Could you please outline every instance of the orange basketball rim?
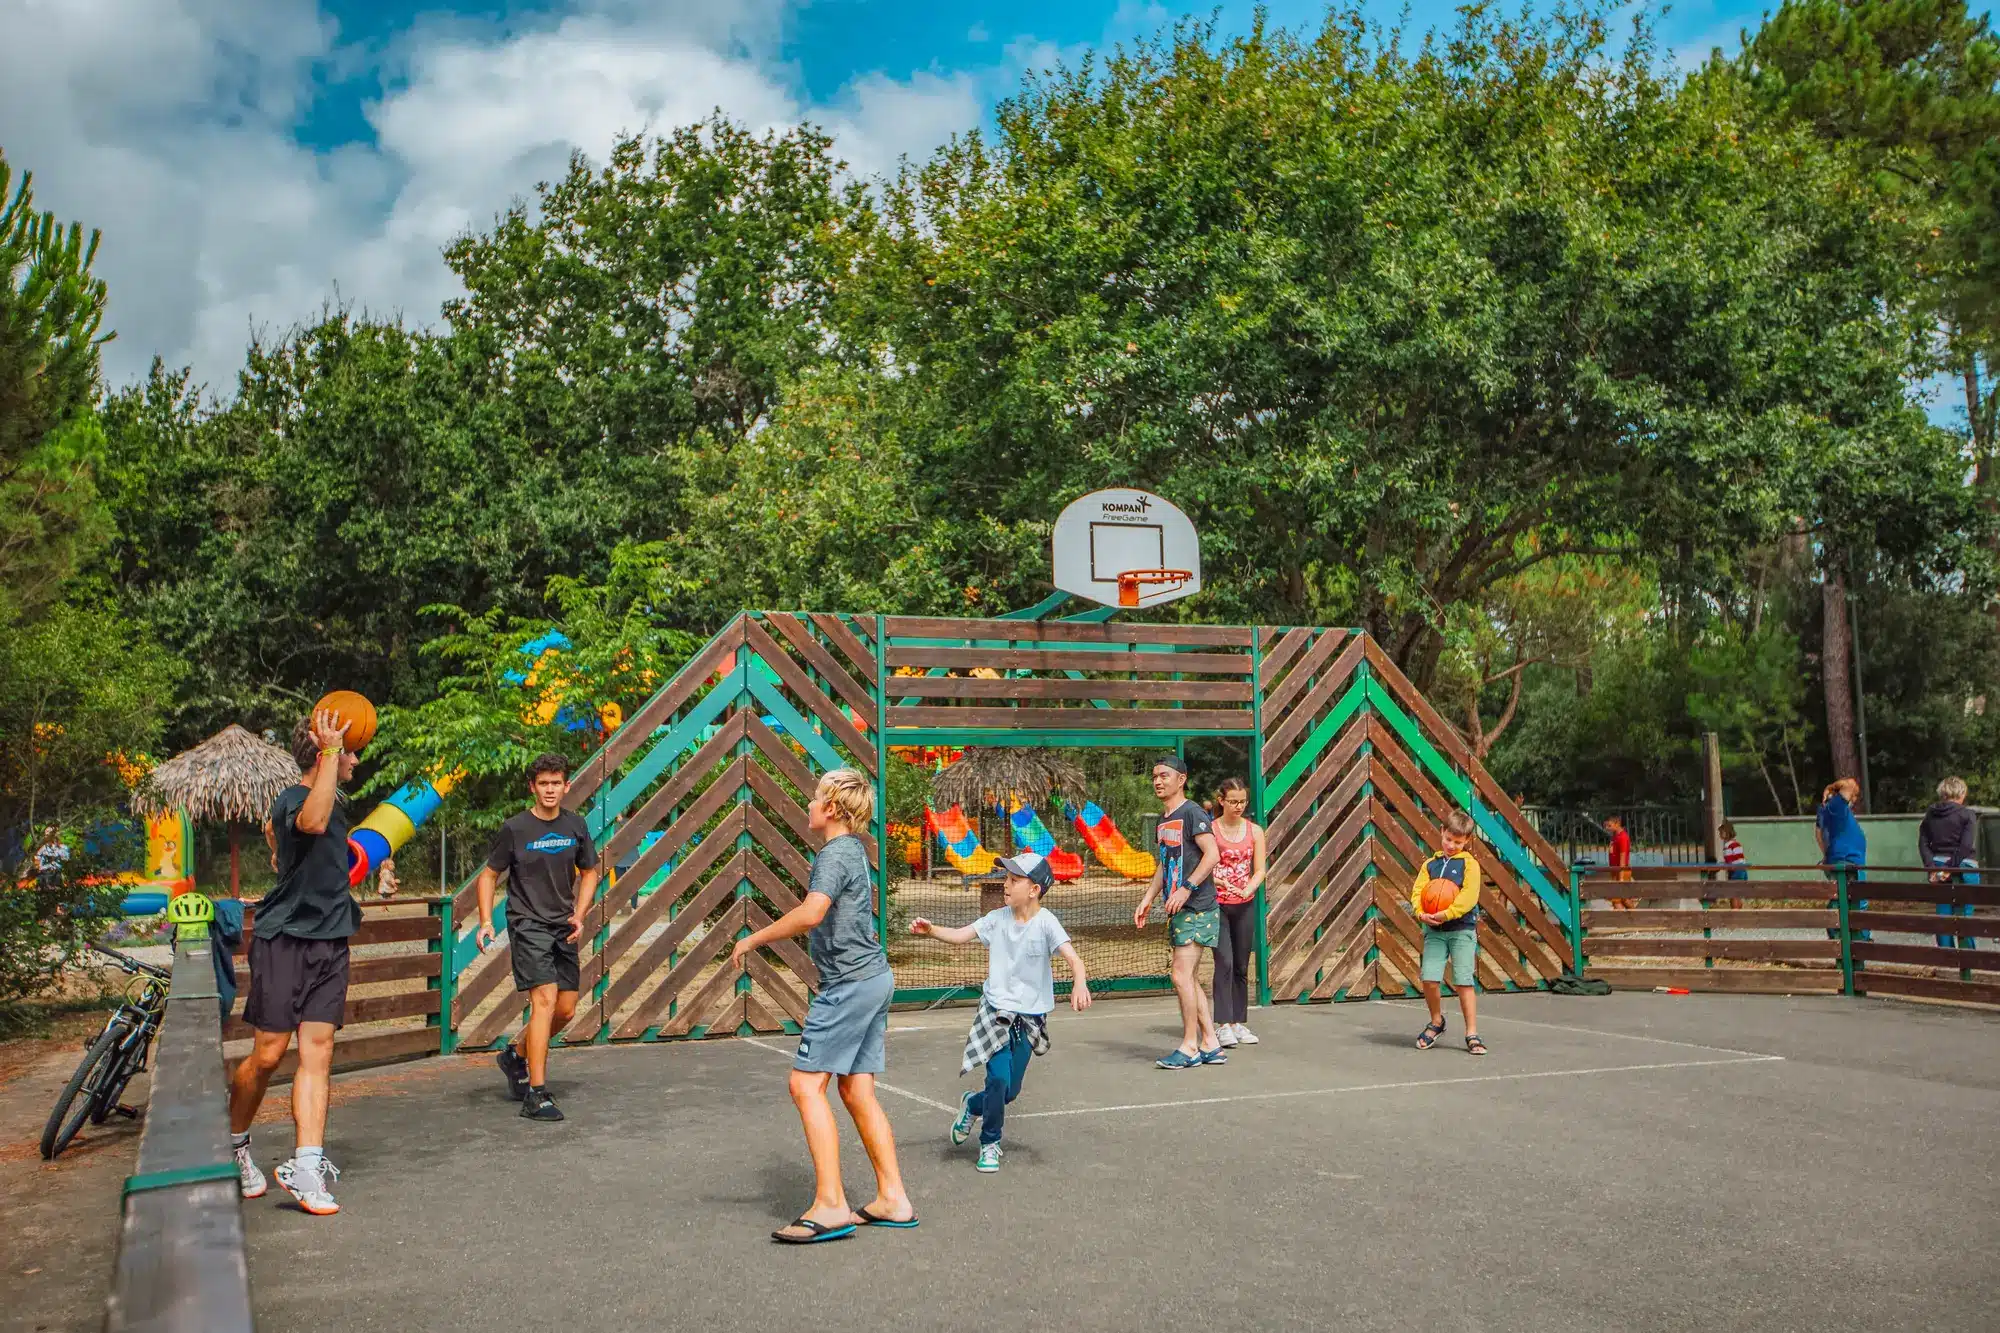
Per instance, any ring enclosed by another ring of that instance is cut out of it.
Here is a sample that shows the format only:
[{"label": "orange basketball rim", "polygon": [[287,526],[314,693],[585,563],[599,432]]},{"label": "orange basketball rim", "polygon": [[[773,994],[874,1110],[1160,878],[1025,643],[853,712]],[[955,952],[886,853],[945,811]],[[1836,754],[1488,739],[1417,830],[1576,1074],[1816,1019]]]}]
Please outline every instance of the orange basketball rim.
[{"label": "orange basketball rim", "polygon": [[1117,577],[1120,607],[1136,607],[1140,605],[1142,586],[1173,584],[1177,587],[1186,583],[1192,578],[1192,572],[1188,570],[1158,568],[1123,571]]}]

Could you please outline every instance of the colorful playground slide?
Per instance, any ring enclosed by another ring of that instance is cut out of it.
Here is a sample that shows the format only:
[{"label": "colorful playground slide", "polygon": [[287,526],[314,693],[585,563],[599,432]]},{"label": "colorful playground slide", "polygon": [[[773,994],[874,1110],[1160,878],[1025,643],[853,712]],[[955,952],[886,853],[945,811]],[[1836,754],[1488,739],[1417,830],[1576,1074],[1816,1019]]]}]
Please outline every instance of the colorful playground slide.
[{"label": "colorful playground slide", "polygon": [[1107,815],[1095,802],[1087,801],[1080,811],[1065,804],[1065,810],[1082,838],[1102,864],[1129,880],[1149,879],[1158,868],[1154,855],[1133,848]]},{"label": "colorful playground slide", "polygon": [[993,871],[997,858],[982,846],[975,831],[971,829],[960,806],[955,804],[941,813],[926,807],[925,823],[934,834],[948,862],[963,875],[986,875]]},{"label": "colorful playground slide", "polygon": [[1033,851],[1047,858],[1054,877],[1058,882],[1069,882],[1080,878],[1083,872],[1082,857],[1057,846],[1052,835],[1033,808],[1015,800],[1008,811],[1014,845],[1017,850]]}]

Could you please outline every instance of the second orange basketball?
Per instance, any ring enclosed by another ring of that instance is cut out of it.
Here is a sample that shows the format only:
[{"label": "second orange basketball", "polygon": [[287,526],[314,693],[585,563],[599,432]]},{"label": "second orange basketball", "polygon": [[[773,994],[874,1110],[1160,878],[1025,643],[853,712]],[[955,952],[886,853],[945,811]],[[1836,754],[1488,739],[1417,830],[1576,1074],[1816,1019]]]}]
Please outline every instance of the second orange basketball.
[{"label": "second orange basketball", "polygon": [[346,750],[358,754],[374,736],[377,725],[376,710],[371,702],[357,691],[337,690],[324,695],[314,706],[314,713],[325,710],[335,713],[340,721],[349,724],[344,738]]}]

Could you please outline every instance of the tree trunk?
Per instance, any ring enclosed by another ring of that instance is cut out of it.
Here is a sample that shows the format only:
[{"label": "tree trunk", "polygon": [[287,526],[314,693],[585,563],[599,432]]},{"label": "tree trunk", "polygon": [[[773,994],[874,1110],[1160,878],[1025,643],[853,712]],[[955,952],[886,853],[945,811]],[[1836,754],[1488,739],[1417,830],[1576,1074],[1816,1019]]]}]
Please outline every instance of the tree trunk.
[{"label": "tree trunk", "polygon": [[1829,567],[1823,575],[1823,614],[1821,664],[1824,686],[1826,720],[1835,778],[1858,777],[1860,768],[1856,739],[1849,625],[1848,596],[1843,574],[1829,557]]}]

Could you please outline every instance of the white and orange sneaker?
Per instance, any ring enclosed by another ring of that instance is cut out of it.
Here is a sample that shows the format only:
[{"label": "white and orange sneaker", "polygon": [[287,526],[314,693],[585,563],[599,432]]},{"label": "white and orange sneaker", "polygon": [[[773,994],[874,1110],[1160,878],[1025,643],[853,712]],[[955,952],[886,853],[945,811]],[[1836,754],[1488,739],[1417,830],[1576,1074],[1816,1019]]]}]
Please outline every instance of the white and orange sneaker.
[{"label": "white and orange sneaker", "polygon": [[254,1162],[250,1145],[246,1142],[233,1148],[235,1162],[238,1172],[242,1199],[255,1199],[263,1196],[268,1188],[266,1178]]},{"label": "white and orange sneaker", "polygon": [[333,1215],[339,1211],[339,1206],[329,1191],[328,1185],[339,1178],[339,1173],[334,1164],[322,1157],[313,1165],[301,1163],[297,1158],[289,1159],[277,1167],[274,1173],[279,1184],[292,1195],[304,1211],[317,1216]]}]

